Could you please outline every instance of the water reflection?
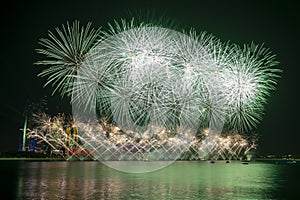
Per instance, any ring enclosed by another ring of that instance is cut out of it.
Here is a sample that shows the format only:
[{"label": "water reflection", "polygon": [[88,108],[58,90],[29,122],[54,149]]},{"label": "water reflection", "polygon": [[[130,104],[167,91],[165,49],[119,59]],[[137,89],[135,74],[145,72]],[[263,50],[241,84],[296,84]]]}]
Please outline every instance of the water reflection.
[{"label": "water reflection", "polygon": [[114,170],[98,162],[22,162],[19,167],[18,180],[16,186],[16,191],[17,199],[232,199],[274,199],[282,192],[282,188],[286,183],[280,174],[282,166],[267,164],[261,164],[255,163],[248,165],[243,165],[238,162],[233,162],[229,164],[221,163],[210,164],[206,162],[176,162],[168,167],[158,171],[142,174],[138,174],[126,173]]}]

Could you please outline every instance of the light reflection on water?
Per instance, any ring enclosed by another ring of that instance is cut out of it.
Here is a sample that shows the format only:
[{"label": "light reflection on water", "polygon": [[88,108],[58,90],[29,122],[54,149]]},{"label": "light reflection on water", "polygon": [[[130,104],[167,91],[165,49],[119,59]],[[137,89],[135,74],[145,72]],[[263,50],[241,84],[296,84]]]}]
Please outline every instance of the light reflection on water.
[{"label": "light reflection on water", "polygon": [[[290,197],[295,197],[297,185],[296,181],[299,177],[299,165],[279,165],[260,163],[252,163],[248,165],[243,165],[239,162],[232,162],[228,164],[221,162],[216,162],[214,165],[207,162],[177,162],[161,170],[143,174],[136,174],[120,172],[110,168],[98,162],[63,162],[15,162],[17,173],[15,182],[14,195],[16,199],[276,199]],[[1,161],[2,166],[6,164],[6,162]]]}]

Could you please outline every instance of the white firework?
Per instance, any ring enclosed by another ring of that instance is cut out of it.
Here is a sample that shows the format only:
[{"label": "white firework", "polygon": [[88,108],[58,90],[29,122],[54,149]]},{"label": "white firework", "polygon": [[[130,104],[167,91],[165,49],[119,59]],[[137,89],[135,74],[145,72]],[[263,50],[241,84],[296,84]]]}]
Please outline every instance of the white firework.
[{"label": "white firework", "polygon": [[199,129],[199,125],[203,109],[203,102],[215,100],[211,96],[217,93],[211,89],[215,87],[213,78],[216,73],[216,63],[212,55],[209,51],[211,36],[206,34],[197,37],[192,34],[188,35],[169,29],[158,27],[151,27],[146,26],[132,27],[114,35],[108,36],[90,51],[76,77],[77,81],[73,90],[79,90],[73,100],[80,99],[79,103],[83,103],[88,106],[91,101],[91,110],[95,109],[96,101],[99,103],[100,110],[110,109],[105,113],[110,113],[113,120],[124,130],[140,128],[139,130],[146,130],[152,126],[175,129],[180,132],[191,129],[195,132]]},{"label": "white firework", "polygon": [[[125,134],[111,134],[109,141],[104,135],[99,136],[99,131],[88,131],[84,133],[85,125],[82,125],[82,136],[91,144],[99,158],[104,160],[112,158],[119,160],[124,158],[135,159],[140,159],[140,153],[145,151],[145,144],[155,150],[147,150],[147,154],[160,159],[171,160],[177,158],[192,145],[195,140],[195,134],[204,129],[219,133],[223,130],[224,125],[234,130],[249,131],[261,120],[263,109],[270,91],[274,89],[280,70],[275,68],[278,63],[272,53],[261,45],[246,45],[242,48],[228,43],[223,43],[215,37],[204,32],[199,35],[194,31],[186,33],[148,24],[134,25],[133,20],[129,23],[123,20],[120,24],[110,25],[111,29],[107,32],[101,32],[102,36],[90,38],[101,38],[94,43],[88,43],[92,47],[82,58],[80,64],[76,64],[76,72],[72,71],[64,79],[65,69],[60,76],[57,68],[53,71],[56,75],[51,77],[50,82],[55,82],[55,76],[59,82],[58,88],[63,87],[63,93],[72,94],[73,114],[80,125],[85,121],[90,122],[99,118],[105,118]],[[215,150],[214,144],[218,142],[210,141],[209,137],[202,141],[203,148],[198,146],[194,150],[201,149],[201,156]],[[125,151],[125,155],[121,155],[123,151],[129,144],[137,149]],[[51,68],[42,74],[51,74]],[[104,127],[101,133],[107,132]],[[117,145],[122,143],[122,149]]]}]

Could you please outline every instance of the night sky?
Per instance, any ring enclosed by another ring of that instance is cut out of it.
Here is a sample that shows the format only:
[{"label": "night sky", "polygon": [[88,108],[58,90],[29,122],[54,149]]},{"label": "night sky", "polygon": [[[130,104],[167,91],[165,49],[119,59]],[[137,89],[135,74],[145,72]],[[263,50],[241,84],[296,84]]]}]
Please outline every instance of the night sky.
[{"label": "night sky", "polygon": [[283,69],[282,78],[278,81],[277,90],[272,92],[265,109],[265,114],[261,123],[255,131],[260,137],[258,150],[259,154],[291,154],[300,156],[300,136],[298,128],[299,112],[300,73],[299,58],[300,36],[299,7],[288,1],[271,1],[267,2],[259,1],[189,1],[185,0],[179,1],[106,1],[74,1],[48,1],[49,3],[42,1],[10,1],[6,4],[1,4],[1,57],[0,61],[1,71],[1,97],[0,110],[1,128],[0,151],[17,151],[22,125],[24,121],[23,112],[26,105],[37,101],[45,95],[48,99],[49,113],[66,112],[70,111],[71,107],[68,103],[68,99],[62,99],[57,95],[51,96],[52,87],[43,87],[46,79],[36,76],[44,68],[32,64],[41,58],[34,50],[39,47],[38,42],[39,38],[46,37],[48,30],[54,31],[55,27],[60,27],[68,21],[80,20],[83,25],[91,21],[94,27],[104,26],[116,19],[129,19],[133,16],[154,12],[156,18],[164,17],[165,21],[172,21],[178,28],[188,30],[192,27],[199,31],[206,31],[225,41],[229,40],[240,45],[247,44],[253,41],[259,44],[264,43],[266,47],[270,48],[280,63],[279,67]]}]

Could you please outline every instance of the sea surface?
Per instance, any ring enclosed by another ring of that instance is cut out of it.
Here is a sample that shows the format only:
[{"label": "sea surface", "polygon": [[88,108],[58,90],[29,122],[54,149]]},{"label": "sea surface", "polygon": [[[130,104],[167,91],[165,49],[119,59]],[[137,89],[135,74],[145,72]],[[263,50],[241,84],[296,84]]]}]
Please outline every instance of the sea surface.
[{"label": "sea surface", "polygon": [[118,171],[108,167],[100,162],[94,161],[14,161],[0,160],[1,190],[1,196],[7,199],[107,199],[203,199],[292,199],[300,199],[300,168],[299,161],[297,164],[275,163],[267,163],[259,161],[254,161],[246,165],[238,161],[227,163],[224,161],[218,161],[213,164],[205,161],[178,161],[160,170],[147,173],[127,173]]}]

